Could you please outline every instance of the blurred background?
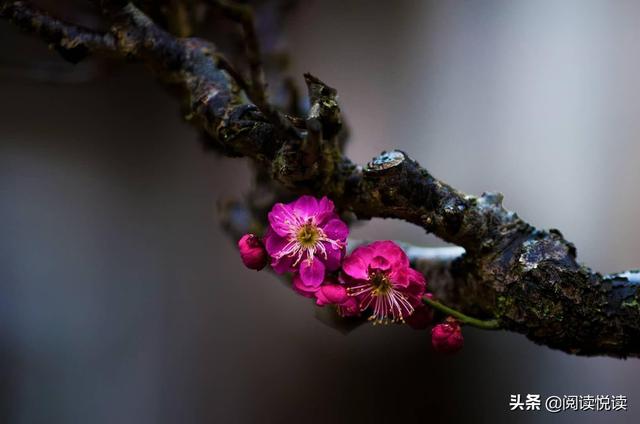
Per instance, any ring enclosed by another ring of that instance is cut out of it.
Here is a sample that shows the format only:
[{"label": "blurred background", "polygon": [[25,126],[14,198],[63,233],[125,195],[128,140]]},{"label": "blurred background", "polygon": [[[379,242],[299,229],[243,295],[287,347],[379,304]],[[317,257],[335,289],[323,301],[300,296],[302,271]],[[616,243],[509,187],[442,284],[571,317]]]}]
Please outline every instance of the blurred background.
[{"label": "blurred background", "polygon": [[[160,87],[140,64],[106,68],[91,60],[74,67],[5,22],[0,22],[0,422],[4,423],[433,422],[638,422],[640,415],[640,361],[575,357],[537,345],[516,334],[465,329],[465,349],[453,358],[432,353],[429,334],[400,326],[360,328],[345,336],[314,318],[314,305],[283,286],[269,273],[256,273],[243,268],[233,241],[220,230],[216,201],[248,190],[252,176],[244,160],[222,158],[203,151],[196,131],[181,119],[178,102]],[[310,71],[337,89],[352,132],[347,154],[361,164],[385,149],[404,149],[433,173],[463,191],[476,194],[492,190],[504,192],[506,206],[541,228],[557,227],[577,246],[579,258],[603,274],[640,266],[640,141],[640,3],[631,1],[551,0],[461,2],[463,1],[317,1],[300,3],[283,26],[292,60],[291,74],[302,88],[302,72]],[[509,395],[620,394],[628,396],[629,411],[584,413],[509,412]],[[357,238],[400,239],[424,245],[443,244],[404,222],[373,220],[352,230]]]}]

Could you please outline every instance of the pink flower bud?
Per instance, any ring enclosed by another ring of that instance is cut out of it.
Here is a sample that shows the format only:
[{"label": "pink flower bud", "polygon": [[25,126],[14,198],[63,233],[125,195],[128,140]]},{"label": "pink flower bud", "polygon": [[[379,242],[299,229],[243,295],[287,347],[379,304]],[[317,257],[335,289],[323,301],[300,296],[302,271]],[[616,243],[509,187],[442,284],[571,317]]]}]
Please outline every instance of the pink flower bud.
[{"label": "pink flower bud", "polygon": [[432,332],[432,344],[435,351],[442,353],[449,354],[457,352],[463,347],[464,341],[459,324],[456,320],[449,316],[446,321],[433,327]]},{"label": "pink flower bud", "polygon": [[251,269],[260,270],[266,266],[268,257],[265,249],[259,238],[253,234],[245,234],[238,242],[238,246],[242,260],[245,266]]},{"label": "pink flower bud", "polygon": [[324,285],[315,293],[317,301],[316,302],[319,306],[323,306],[329,304],[334,304],[339,305],[344,303],[350,299],[344,286],[336,284],[327,284],[329,285]]}]

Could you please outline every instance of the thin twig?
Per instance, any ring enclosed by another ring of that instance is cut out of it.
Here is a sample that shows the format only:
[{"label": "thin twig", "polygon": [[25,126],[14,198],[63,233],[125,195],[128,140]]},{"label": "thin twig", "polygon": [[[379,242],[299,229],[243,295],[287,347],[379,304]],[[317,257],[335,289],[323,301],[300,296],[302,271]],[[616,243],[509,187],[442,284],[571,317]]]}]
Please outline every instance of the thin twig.
[{"label": "thin twig", "polygon": [[223,11],[227,17],[238,23],[242,29],[247,60],[249,67],[251,83],[247,93],[249,97],[268,119],[280,128],[283,132],[299,139],[303,137],[293,124],[268,101],[267,90],[260,46],[255,26],[255,20],[253,10],[250,6],[225,0],[216,0],[212,2]]},{"label": "thin twig", "polygon": [[424,303],[448,315],[452,316],[462,323],[468,325],[487,330],[495,330],[500,329],[499,323],[496,319],[488,320],[481,320],[466,315],[437,301],[430,299],[426,296],[422,298]]}]

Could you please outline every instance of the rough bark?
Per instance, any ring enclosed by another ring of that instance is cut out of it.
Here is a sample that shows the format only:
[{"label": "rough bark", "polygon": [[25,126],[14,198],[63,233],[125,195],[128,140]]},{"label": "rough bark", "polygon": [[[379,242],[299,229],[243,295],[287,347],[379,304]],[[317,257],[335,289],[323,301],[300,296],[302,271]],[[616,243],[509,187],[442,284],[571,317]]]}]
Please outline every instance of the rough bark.
[{"label": "rough bark", "polygon": [[503,329],[522,333],[535,342],[574,354],[624,356],[640,356],[640,271],[603,276],[576,262],[576,249],[557,230],[539,231],[502,206],[502,195],[490,192],[477,197],[464,194],[437,179],[402,151],[385,152],[363,167],[355,164],[342,154],[340,109],[336,100],[336,91],[311,75],[306,76],[312,106],[307,117],[288,117],[272,108],[264,96],[257,106],[247,101],[240,88],[247,86],[209,42],[194,38],[179,38],[162,29],[131,3],[101,1],[105,18],[110,25],[109,31],[101,33],[57,20],[23,2],[0,1],[0,16],[10,20],[25,31],[38,35],[62,54],[65,59],[75,62],[90,53],[100,53],[146,63],[164,83],[179,88],[191,121],[210,136],[211,146],[227,156],[251,158],[262,176],[276,182],[291,192],[330,196],[343,212],[351,212],[359,219],[378,217],[403,219],[465,249],[465,255],[435,259],[419,250],[409,250],[415,264],[427,274],[440,300],[469,314],[498,319]]}]

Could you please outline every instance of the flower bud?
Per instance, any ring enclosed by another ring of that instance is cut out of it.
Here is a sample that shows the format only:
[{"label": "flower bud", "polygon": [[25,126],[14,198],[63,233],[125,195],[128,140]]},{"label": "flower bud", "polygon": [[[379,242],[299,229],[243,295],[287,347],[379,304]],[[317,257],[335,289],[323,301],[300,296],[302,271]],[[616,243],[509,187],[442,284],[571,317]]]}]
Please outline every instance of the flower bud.
[{"label": "flower bud", "polygon": [[456,320],[449,316],[446,321],[433,327],[432,332],[432,345],[435,351],[442,353],[449,354],[457,352],[463,347],[464,341],[461,331],[460,326]]},{"label": "flower bud", "polygon": [[328,284],[324,285],[315,293],[317,301],[316,302],[319,306],[323,306],[329,304],[334,304],[339,305],[344,303],[350,299],[344,286],[336,284]]},{"label": "flower bud", "polygon": [[268,257],[267,253],[260,239],[255,234],[245,234],[238,242],[238,246],[242,260],[245,266],[251,269],[258,270],[258,271],[262,269],[266,266]]}]

